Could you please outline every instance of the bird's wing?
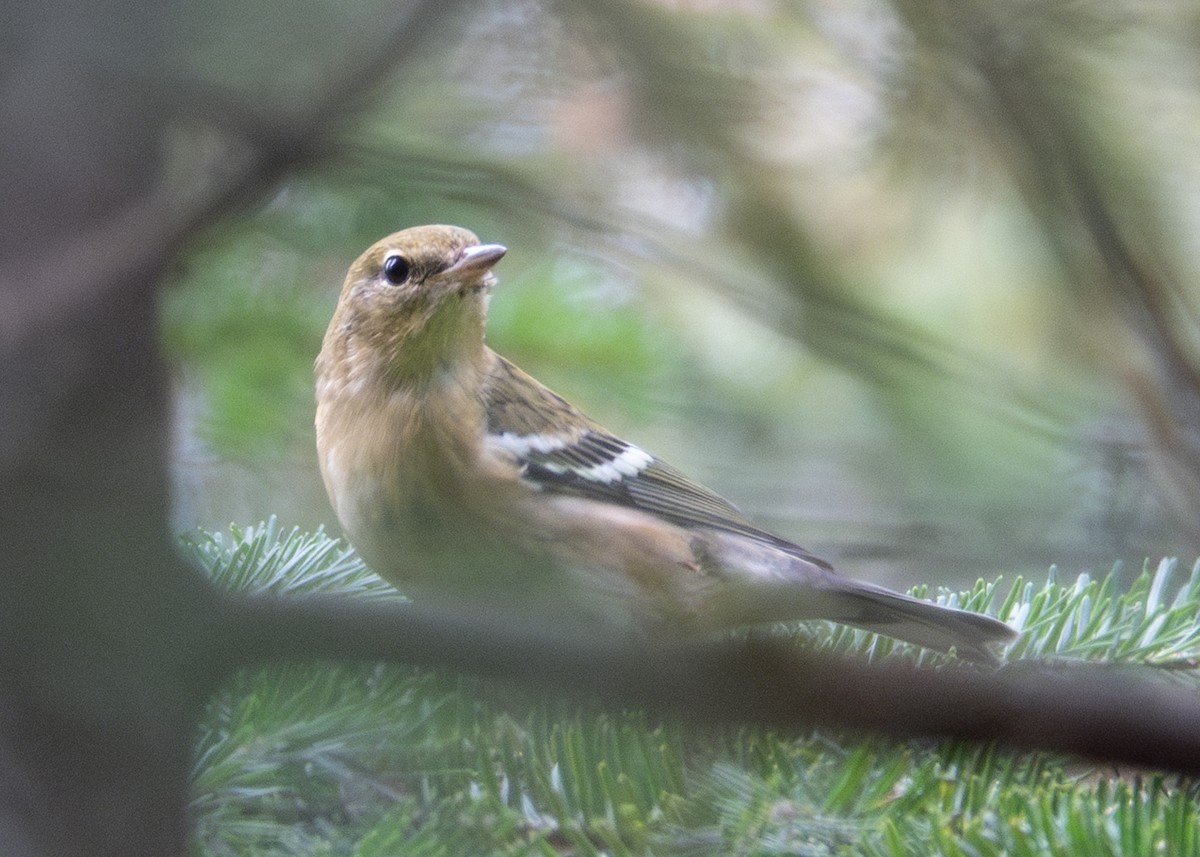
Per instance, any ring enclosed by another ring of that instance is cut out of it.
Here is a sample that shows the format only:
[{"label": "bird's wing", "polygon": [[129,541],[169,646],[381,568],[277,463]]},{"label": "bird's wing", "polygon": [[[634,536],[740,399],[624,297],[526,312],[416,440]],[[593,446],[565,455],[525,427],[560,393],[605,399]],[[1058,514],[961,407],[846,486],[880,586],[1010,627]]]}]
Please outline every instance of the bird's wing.
[{"label": "bird's wing", "polygon": [[489,441],[514,456],[527,483],[542,491],[562,493],[635,508],[688,529],[714,529],[746,537],[827,569],[829,565],[799,546],[759,528],[726,499],[688,478],[685,474],[638,447],[614,436],[553,392],[497,354],[482,393],[488,417]]}]

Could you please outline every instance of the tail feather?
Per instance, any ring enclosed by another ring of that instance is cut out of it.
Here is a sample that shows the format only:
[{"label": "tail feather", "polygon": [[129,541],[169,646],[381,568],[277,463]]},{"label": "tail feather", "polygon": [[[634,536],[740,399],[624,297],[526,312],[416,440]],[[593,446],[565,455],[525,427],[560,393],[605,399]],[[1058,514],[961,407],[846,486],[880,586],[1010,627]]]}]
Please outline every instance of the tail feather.
[{"label": "tail feather", "polygon": [[863,629],[940,651],[954,650],[961,658],[988,663],[996,662],[996,657],[988,645],[1009,642],[1017,636],[1016,632],[1002,621],[981,614],[943,606],[865,584],[839,580],[846,585],[839,592],[847,611],[834,619]]},{"label": "tail feather", "polygon": [[942,606],[889,590],[883,587],[845,578],[795,552],[788,553],[773,546],[729,535],[711,535],[704,556],[706,568],[725,582],[714,590],[703,611],[708,621],[719,628],[779,621],[825,619],[850,625],[940,651],[954,650],[962,658],[994,664],[996,657],[988,646],[1013,640],[1018,634],[1000,620],[976,613]]}]

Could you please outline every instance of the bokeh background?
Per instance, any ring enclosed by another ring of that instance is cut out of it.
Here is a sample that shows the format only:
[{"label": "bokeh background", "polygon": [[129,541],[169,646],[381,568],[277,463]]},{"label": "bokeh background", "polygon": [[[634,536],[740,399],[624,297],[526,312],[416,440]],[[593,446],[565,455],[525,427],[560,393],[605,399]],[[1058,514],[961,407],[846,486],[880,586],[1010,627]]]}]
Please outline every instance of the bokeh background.
[{"label": "bokeh background", "polygon": [[[509,248],[492,303],[489,343],[612,429],[705,481],[764,524],[834,560],[845,572],[895,585],[968,583],[979,576],[1042,574],[1054,562],[1071,573],[1198,551],[1200,466],[1196,280],[1200,218],[1200,9],[1187,2],[920,2],[875,0],[586,2],[457,3],[372,94],[360,121],[314,144],[326,151],[315,169],[288,178],[264,205],[221,222],[184,254],[162,306],[162,334],[173,360],[177,397],[175,526],[215,529],[277,515],[283,523],[337,530],[315,468],[311,367],[346,267],[366,245],[403,226],[450,221]],[[396,7],[303,0],[287,7],[237,3],[186,21],[180,65],[212,94],[287,111],[388,27]],[[203,125],[171,143],[176,170],[189,180],[197,159],[235,157]]]}]

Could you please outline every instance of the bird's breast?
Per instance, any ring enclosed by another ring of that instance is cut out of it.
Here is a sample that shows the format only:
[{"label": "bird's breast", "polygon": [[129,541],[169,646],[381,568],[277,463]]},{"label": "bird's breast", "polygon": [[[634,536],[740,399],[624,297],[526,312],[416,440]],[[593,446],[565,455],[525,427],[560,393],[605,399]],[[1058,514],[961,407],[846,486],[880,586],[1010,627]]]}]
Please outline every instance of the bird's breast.
[{"label": "bird's breast", "polygon": [[375,571],[398,582],[424,574],[434,557],[441,557],[479,529],[478,501],[487,493],[487,472],[481,461],[484,426],[482,410],[473,396],[457,395],[451,388],[433,396],[401,392],[368,400],[361,396],[328,397],[317,405],[317,437],[321,471],[338,520],[358,551]]}]

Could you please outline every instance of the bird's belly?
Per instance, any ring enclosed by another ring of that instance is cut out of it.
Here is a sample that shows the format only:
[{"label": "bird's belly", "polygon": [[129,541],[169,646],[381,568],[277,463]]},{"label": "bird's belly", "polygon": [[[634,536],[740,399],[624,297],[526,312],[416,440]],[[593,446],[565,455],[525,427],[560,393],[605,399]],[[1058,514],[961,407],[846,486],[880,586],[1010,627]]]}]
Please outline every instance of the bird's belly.
[{"label": "bird's belly", "polygon": [[[692,624],[689,614],[699,609],[712,581],[695,566],[687,535],[638,511],[571,497],[550,498],[530,493],[515,480],[497,480],[496,485],[454,485],[451,468],[431,467],[428,455],[388,473],[353,466],[355,459],[330,449],[323,462],[338,518],[354,546],[373,570],[419,601],[457,608],[485,605],[488,610],[551,617],[558,622],[627,626],[630,622],[659,633],[664,626]],[[335,492],[335,486],[353,486],[353,490]]]},{"label": "bird's belly", "polygon": [[435,566],[444,565],[440,558],[452,548],[454,527],[451,519],[448,481],[442,473],[424,474],[414,468],[400,466],[383,469],[359,464],[372,460],[371,456],[355,455],[353,450],[330,448],[323,457],[322,466],[331,500],[344,531],[358,552],[373,570],[401,587],[434,574]]}]

